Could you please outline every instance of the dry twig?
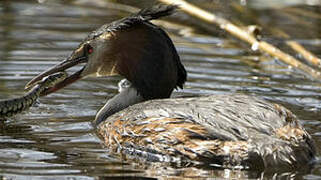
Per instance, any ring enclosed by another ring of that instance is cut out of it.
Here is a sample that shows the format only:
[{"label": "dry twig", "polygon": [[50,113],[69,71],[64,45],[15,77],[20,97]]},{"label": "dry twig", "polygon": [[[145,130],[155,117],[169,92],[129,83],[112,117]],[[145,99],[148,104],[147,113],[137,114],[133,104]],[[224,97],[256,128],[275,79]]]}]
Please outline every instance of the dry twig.
[{"label": "dry twig", "polygon": [[206,11],[183,0],[158,0],[167,4],[175,4],[179,5],[180,9],[188,14],[198,18],[208,23],[213,24],[218,26],[222,29],[241,40],[250,44],[253,50],[258,49],[271,55],[272,56],[277,58],[285,63],[303,71],[312,77],[317,79],[321,79],[321,72],[318,71],[302,63],[298,60],[292,56],[282,51],[276,47],[266,42],[257,40],[256,37],[239,27],[235,25],[229,21],[223,18],[219,17],[212,13]]},{"label": "dry twig", "polygon": [[[321,68],[321,59],[319,58],[311,52],[306,49],[299,43],[290,39],[291,37],[287,33],[280,29],[273,26],[272,27],[261,23],[256,17],[255,15],[251,13],[251,11],[236,3],[232,3],[232,7],[240,13],[244,13],[246,11],[252,15],[248,16],[247,17],[247,18],[251,18],[251,20],[255,22],[264,28],[272,32],[274,36],[276,36],[280,38],[284,38],[285,40],[286,45],[287,45],[299,54],[308,62],[312,65],[318,68]],[[308,18],[313,18],[317,19],[321,18],[321,15],[318,16],[317,14],[308,11],[295,8],[285,8],[287,9],[283,9],[281,13],[283,14],[295,12],[299,15],[302,16],[304,15],[310,17]],[[299,24],[300,22],[304,22],[300,19],[296,18],[295,22]],[[293,15],[292,17],[291,15],[292,19],[294,19]]]}]

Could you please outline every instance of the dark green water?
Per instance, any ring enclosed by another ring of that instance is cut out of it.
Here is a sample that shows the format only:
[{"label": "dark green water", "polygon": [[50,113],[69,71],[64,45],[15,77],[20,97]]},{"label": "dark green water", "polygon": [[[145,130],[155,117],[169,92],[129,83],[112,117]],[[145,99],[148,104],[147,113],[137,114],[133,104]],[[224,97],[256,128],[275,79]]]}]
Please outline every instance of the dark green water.
[{"label": "dark green water", "polygon": [[[290,178],[321,179],[320,161],[309,173],[296,172],[285,174],[269,174],[229,170],[187,168],[183,169],[171,169],[147,170],[139,165],[123,162],[116,158],[109,156],[107,150],[103,148],[93,130],[91,123],[97,111],[107,99],[117,93],[117,83],[121,77],[91,78],[79,81],[56,93],[40,99],[40,103],[28,111],[18,115],[0,124],[0,177],[7,179],[95,179],[101,177],[125,179],[129,177],[178,178],[186,177],[193,178],[261,178],[269,179],[273,176],[281,178]],[[209,31],[196,25],[195,21],[184,15],[179,13],[166,21],[157,22],[165,26],[166,30],[174,41],[182,60],[188,71],[189,75],[184,91],[175,92],[175,95],[219,94],[240,92],[256,95],[283,104],[297,115],[316,142],[319,151],[321,144],[321,82],[309,80],[303,74],[264,54],[251,51],[248,46],[226,37],[223,32],[209,33]],[[69,54],[89,32],[103,24],[125,16],[136,9],[102,0],[98,1],[83,0],[71,1],[48,1],[41,3],[34,1],[9,1],[0,1],[0,99],[11,98],[24,94],[23,88],[26,82],[39,73],[50,67]],[[301,14],[275,9],[260,9],[243,12],[234,10],[223,1],[195,1],[201,6],[209,8],[227,18],[237,20],[236,15],[246,24],[262,22],[268,27],[281,28],[294,38],[321,58],[321,7],[296,6],[298,10],[307,8],[312,15]],[[142,7],[153,3],[147,0],[139,3],[135,1],[122,1],[132,6]],[[281,40],[265,32],[264,38],[282,47]]]}]

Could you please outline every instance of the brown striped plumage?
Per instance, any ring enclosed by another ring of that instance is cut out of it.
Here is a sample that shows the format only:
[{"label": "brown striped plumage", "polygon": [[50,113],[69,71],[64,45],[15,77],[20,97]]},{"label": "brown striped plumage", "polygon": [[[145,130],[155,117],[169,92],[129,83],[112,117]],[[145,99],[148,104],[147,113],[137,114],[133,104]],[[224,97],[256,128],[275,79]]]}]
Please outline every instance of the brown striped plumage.
[{"label": "brown striped plumage", "polygon": [[275,167],[279,168],[294,169],[306,165],[314,156],[315,151],[311,137],[303,128],[299,123],[297,118],[289,111],[282,106],[270,103],[250,96],[242,95],[216,95],[214,96],[192,98],[182,98],[150,101],[134,105],[109,117],[102,124],[98,126],[98,132],[103,139],[104,144],[115,152],[120,149],[126,150],[126,148],[137,149],[140,153],[134,155],[142,156],[143,152],[150,153],[145,157],[158,161],[189,161],[199,163],[211,164],[212,166],[227,167],[233,167],[257,169],[271,168]]}]

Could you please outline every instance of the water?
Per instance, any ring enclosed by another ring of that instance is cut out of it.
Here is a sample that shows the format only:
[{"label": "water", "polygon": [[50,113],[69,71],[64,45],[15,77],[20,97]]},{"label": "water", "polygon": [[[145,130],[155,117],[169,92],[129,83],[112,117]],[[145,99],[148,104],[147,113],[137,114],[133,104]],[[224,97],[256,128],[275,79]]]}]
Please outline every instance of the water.
[{"label": "water", "polygon": [[[195,168],[177,169],[164,169],[146,170],[141,165],[123,162],[117,158],[109,156],[107,150],[103,148],[90,123],[94,118],[96,112],[108,98],[112,97],[117,91],[117,83],[121,77],[111,77],[109,78],[89,78],[78,82],[46,97],[41,98],[39,103],[26,112],[18,115],[0,124],[0,177],[19,179],[95,179],[99,177],[128,178],[148,177],[153,178],[163,177],[244,178],[270,178],[274,175],[262,174],[225,169],[199,169]],[[222,94],[239,92],[256,95],[269,100],[283,104],[297,115],[316,142],[318,150],[321,145],[321,86],[320,82],[309,80],[301,72],[292,69],[276,60],[258,52],[252,52],[248,46],[228,38],[221,32],[211,33],[205,28],[198,28],[193,20],[186,22],[186,16],[179,14],[170,19],[165,25],[178,50],[182,60],[189,74],[185,89],[173,95]],[[58,1],[47,1],[40,3],[33,1],[0,1],[0,99],[16,97],[24,93],[23,86],[34,76],[55,64],[68,55],[88,33],[103,24],[128,15],[130,11],[136,11],[132,6],[123,6],[102,1],[77,0],[68,2]],[[282,29],[320,57],[321,44],[320,27],[320,9],[302,6],[297,9],[305,9],[310,8],[310,16],[301,16],[298,11],[288,10],[283,12],[260,9],[242,15],[250,17],[244,20],[246,23],[263,22],[268,26]],[[315,168],[307,173],[273,174],[281,178],[295,178],[317,179],[321,178],[321,163],[317,162]],[[232,11],[230,6],[226,7],[223,1],[217,3],[223,8],[219,13],[232,19],[242,11]],[[210,0],[198,4],[204,7],[217,9]],[[266,39],[280,45],[279,38],[264,34]],[[306,23],[298,25],[293,19],[310,20]],[[145,1],[140,6],[146,6],[151,1]],[[138,6],[134,1],[128,5]],[[297,12],[290,16],[288,12]],[[283,20],[289,17],[293,20]]]}]

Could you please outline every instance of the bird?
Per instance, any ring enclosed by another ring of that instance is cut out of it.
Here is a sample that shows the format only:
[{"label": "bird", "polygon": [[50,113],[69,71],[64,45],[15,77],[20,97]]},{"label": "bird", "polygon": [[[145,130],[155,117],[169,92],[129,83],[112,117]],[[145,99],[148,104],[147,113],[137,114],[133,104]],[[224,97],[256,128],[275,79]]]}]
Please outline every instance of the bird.
[{"label": "bird", "polygon": [[49,75],[67,70],[71,67],[78,65],[83,65],[80,70],[68,76],[65,80],[46,90],[42,95],[50,94],[78,80],[91,76],[97,77],[118,75],[125,78],[119,82],[119,93],[110,99],[98,112],[92,123],[104,146],[110,150],[141,161],[180,164],[184,166],[205,165],[222,168],[259,169],[281,169],[292,170],[311,165],[316,156],[316,151],[314,141],[295,115],[283,106],[270,102],[254,96],[242,94],[212,95],[170,98],[171,94],[175,89],[182,88],[187,79],[187,72],[169,35],[160,27],[150,21],[173,14],[177,10],[177,5],[164,5],[160,4],[147,8],[129,16],[102,26],[88,35],[72,53],[69,57],[51,68],[39,74],[28,83],[26,87],[34,86],[36,82]]}]

